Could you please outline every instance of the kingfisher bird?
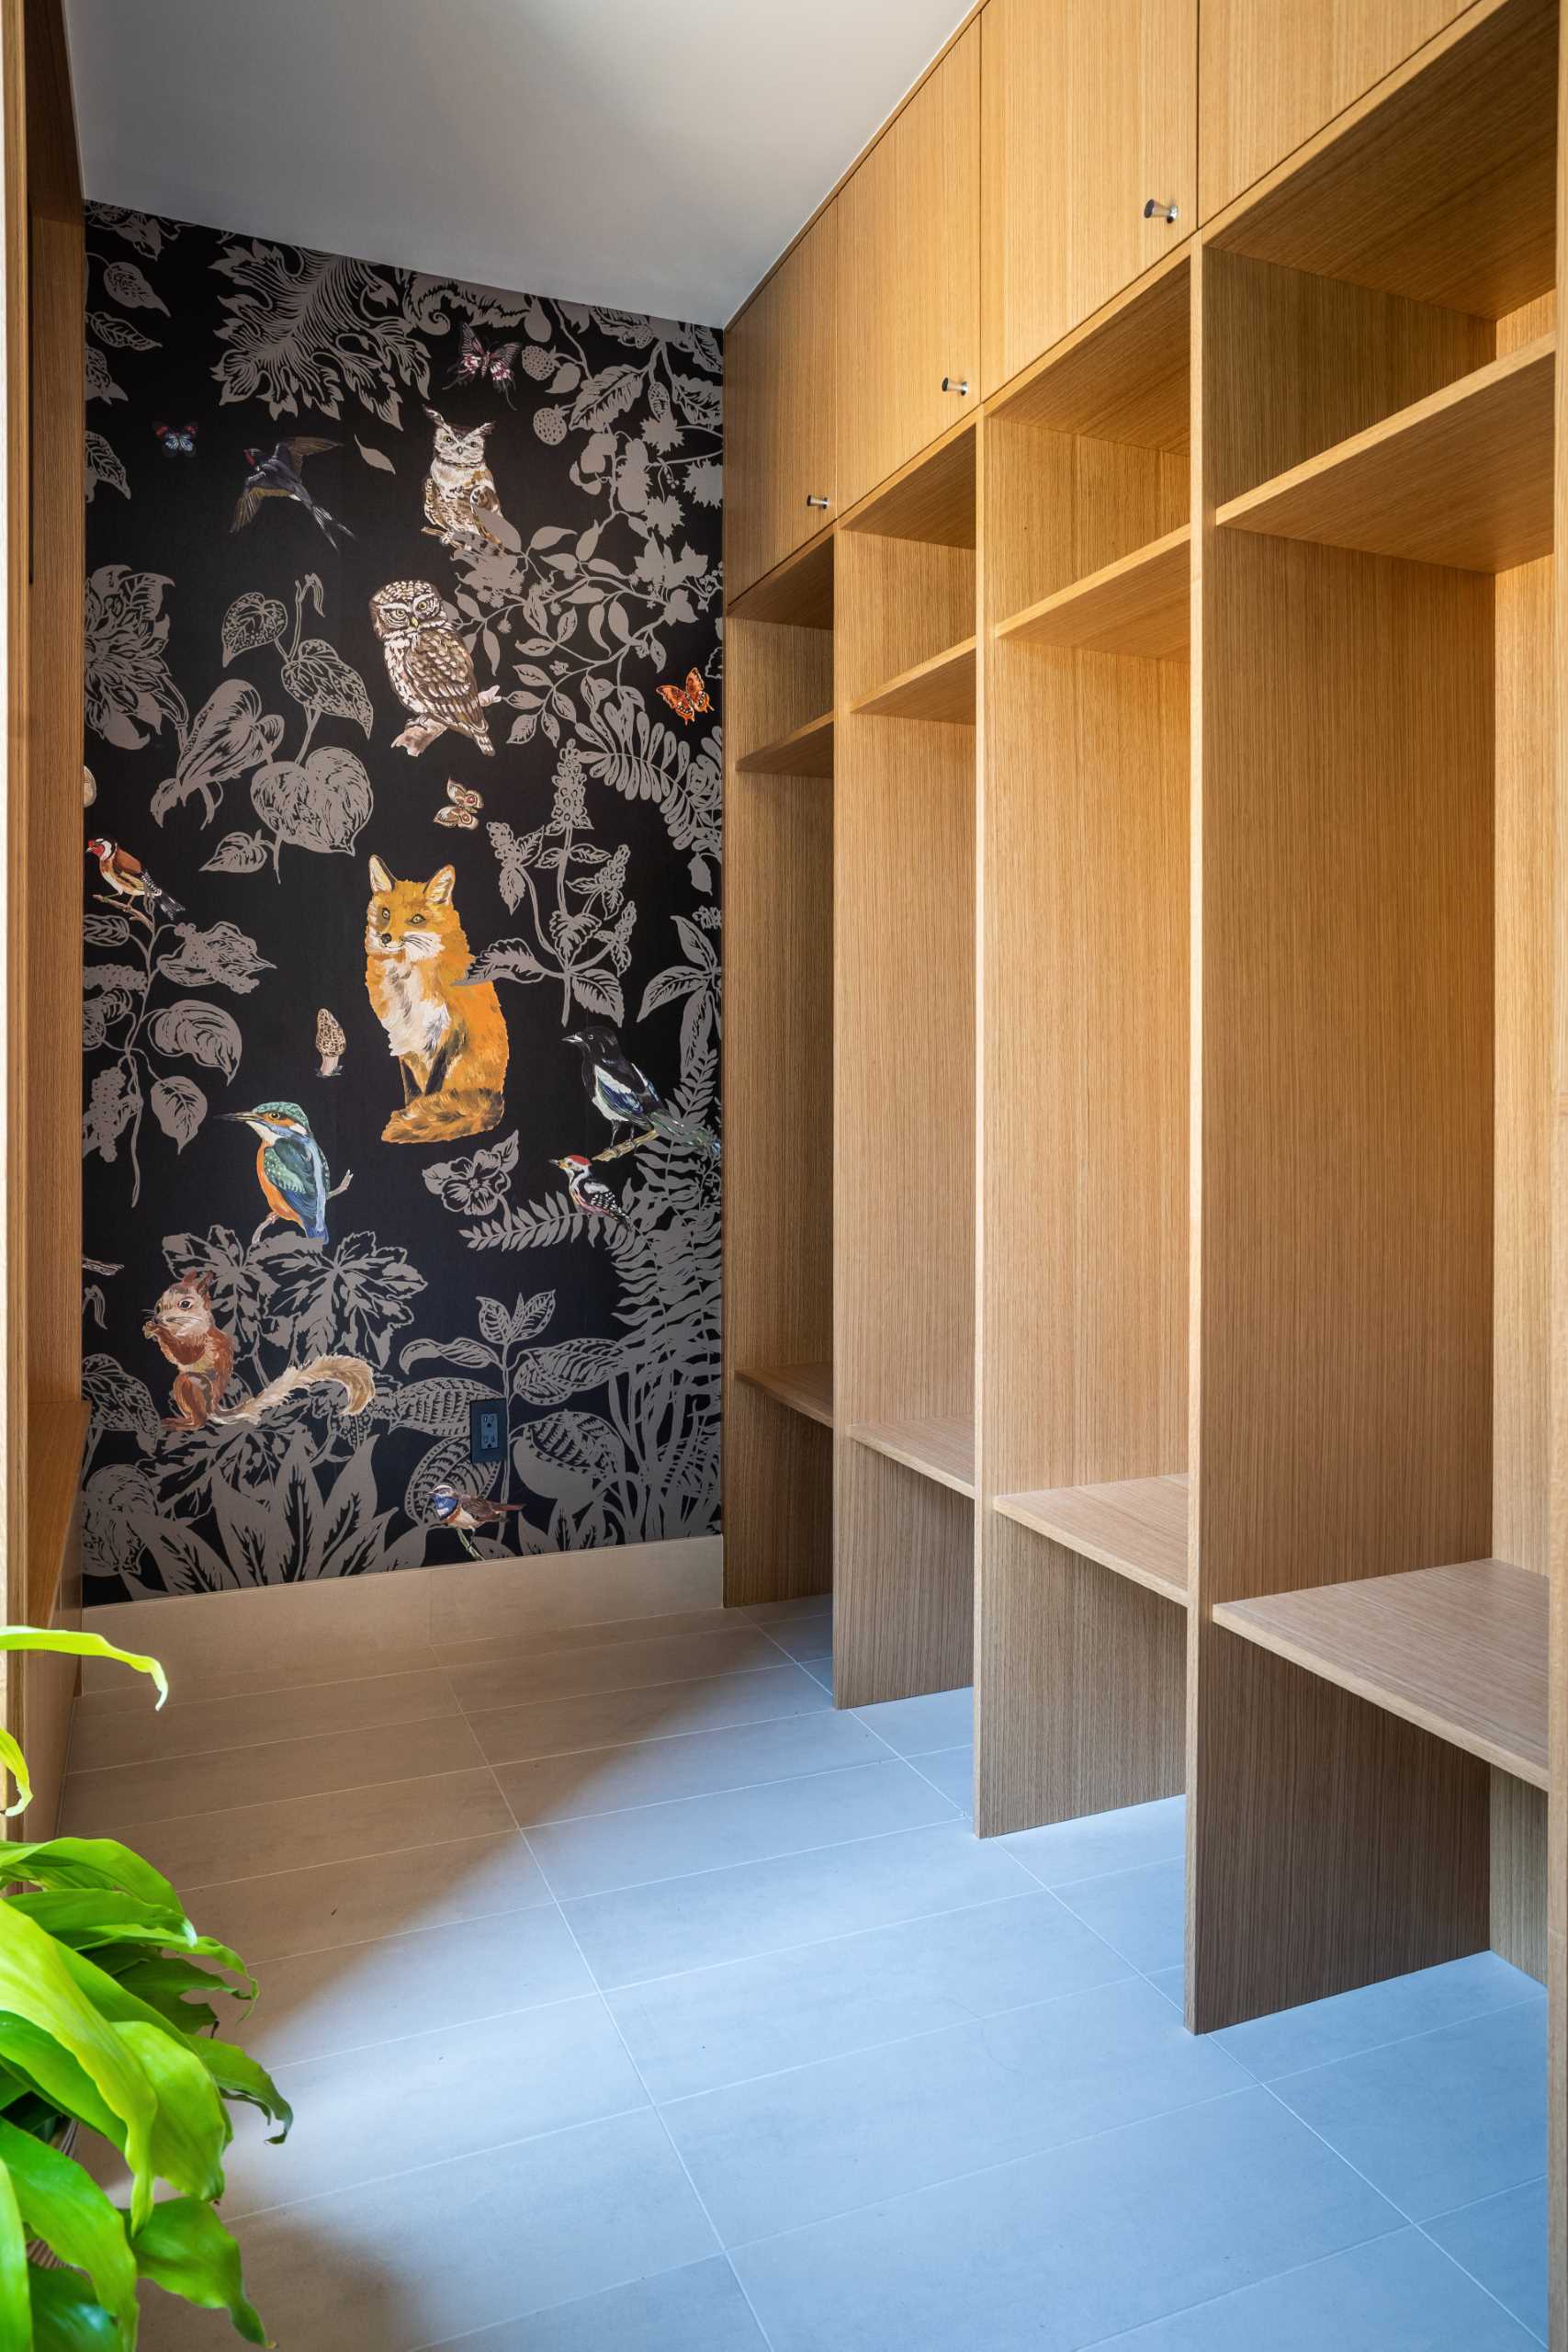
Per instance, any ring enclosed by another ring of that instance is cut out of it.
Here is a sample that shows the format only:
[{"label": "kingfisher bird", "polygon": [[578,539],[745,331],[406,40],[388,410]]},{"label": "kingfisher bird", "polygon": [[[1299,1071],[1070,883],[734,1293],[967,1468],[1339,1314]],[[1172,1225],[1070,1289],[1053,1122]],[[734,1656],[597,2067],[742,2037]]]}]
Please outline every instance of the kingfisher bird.
[{"label": "kingfisher bird", "polygon": [[609,1185],[592,1172],[592,1164],[582,1154],[568,1154],[550,1162],[566,1172],[569,1194],[574,1207],[581,1213],[619,1216],[624,1214]]},{"label": "kingfisher bird", "polygon": [[616,1129],[626,1125],[640,1126],[645,1132],[632,1140],[644,1141],[656,1135],[701,1148],[716,1160],[721,1156],[718,1140],[702,1123],[673,1113],[643,1072],[628,1060],[613,1031],[602,1024],[592,1024],[566,1035],[565,1043],[578,1046],[582,1055],[584,1085],[590,1103]]},{"label": "kingfisher bird", "polygon": [[327,1238],[326,1204],[342,1193],[352,1181],[352,1170],[334,1187],[329,1187],[329,1168],[300,1106],[288,1101],[266,1102],[247,1112],[221,1114],[227,1120],[248,1125],[260,1140],[256,1161],[258,1180],[269,1210],[253,1236],[253,1248],[272,1222],[293,1222],[310,1239],[323,1243]]},{"label": "kingfisher bird", "polygon": [[347,526],[337,521],[315,500],[303,482],[300,469],[307,458],[340,446],[333,440],[310,435],[296,435],[279,442],[270,453],[259,447],[248,447],[243,452],[248,469],[230,528],[235,533],[253,520],[265,498],[284,498],[302,505],[335,548],[339,543],[338,534],[354,537]]},{"label": "kingfisher bird", "polygon": [[86,842],[86,853],[95,859],[107,889],[116,897],[130,902],[151,921],[160,905],[170,917],[184,913],[184,909],[158,886],[139,859],[107,836],[94,836]]},{"label": "kingfisher bird", "polygon": [[481,1556],[468,1539],[473,1531],[498,1530],[507,1515],[523,1512],[522,1503],[503,1504],[460,1491],[443,1482],[432,1489],[428,1509],[439,1525],[457,1531],[467,1553],[477,1560]]}]

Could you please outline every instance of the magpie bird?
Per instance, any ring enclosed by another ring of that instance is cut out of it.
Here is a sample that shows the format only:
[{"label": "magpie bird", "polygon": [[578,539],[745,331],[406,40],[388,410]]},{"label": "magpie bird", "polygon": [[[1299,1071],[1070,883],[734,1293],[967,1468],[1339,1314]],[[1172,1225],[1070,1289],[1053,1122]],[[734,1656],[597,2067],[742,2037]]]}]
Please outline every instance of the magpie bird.
[{"label": "magpie bird", "polygon": [[565,1043],[576,1046],[581,1053],[585,1091],[591,1103],[615,1129],[626,1125],[639,1126],[651,1135],[701,1148],[715,1161],[720,1158],[719,1141],[701,1122],[684,1117],[671,1110],[644,1073],[626,1057],[614,1032],[600,1023],[568,1034]]}]

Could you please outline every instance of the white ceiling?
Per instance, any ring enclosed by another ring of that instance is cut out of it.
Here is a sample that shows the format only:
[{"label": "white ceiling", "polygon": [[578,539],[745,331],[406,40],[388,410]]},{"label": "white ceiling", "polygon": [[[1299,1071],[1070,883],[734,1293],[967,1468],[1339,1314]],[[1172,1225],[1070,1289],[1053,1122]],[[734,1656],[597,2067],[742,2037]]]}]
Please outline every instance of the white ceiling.
[{"label": "white ceiling", "polygon": [[91,198],[202,223],[529,292],[604,303],[713,324],[724,323],[967,11],[962,0],[65,0],[86,189]]}]

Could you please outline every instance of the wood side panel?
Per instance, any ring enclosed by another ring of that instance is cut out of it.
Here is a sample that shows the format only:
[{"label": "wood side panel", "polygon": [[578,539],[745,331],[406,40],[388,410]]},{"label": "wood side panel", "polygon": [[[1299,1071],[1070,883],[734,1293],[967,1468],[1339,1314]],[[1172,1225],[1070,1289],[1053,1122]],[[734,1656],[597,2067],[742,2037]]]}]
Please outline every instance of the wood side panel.
[{"label": "wood side panel", "polygon": [[[1546,1939],[1549,2016],[1548,2101],[1549,2153],[1548,2211],[1550,2340],[1553,2352],[1568,2352],[1568,888],[1554,888],[1550,1049],[1552,1085],[1551,1410],[1549,1439],[1549,1562],[1551,1583],[1549,1653],[1552,1662],[1550,1702],[1551,1779],[1559,1795],[1548,1809]],[[1568,368],[1557,374],[1553,642],[1556,676],[1568,676]],[[1568,695],[1558,694],[1553,715],[1552,842],[1554,872],[1568,881]],[[1568,137],[1559,137],[1556,217],[1559,280],[1568,251]],[[1568,41],[1559,49],[1557,123],[1568,125]]]},{"label": "wood side panel", "polygon": [[1207,220],[1320,129],[1461,13],[1468,0],[1204,0],[1200,17],[1200,166],[1201,219]]},{"label": "wood side panel", "polygon": [[968,382],[970,402],[979,398],[979,26],[970,27],[892,124],[838,198],[840,253],[838,311],[840,348],[852,357],[838,421],[838,495],[844,508],[852,506],[960,419],[967,402],[942,387],[943,379]]},{"label": "wood side panel", "polygon": [[1506,1773],[1495,1770],[1491,1777],[1491,1945],[1514,1965],[1540,1980],[1547,1978],[1546,1896],[1549,1798],[1545,1792]]},{"label": "wood side panel", "polygon": [[820,778],[737,774],[736,752],[773,739],[831,700],[831,639],[826,632],[731,618],[728,637],[727,713],[730,764],[726,794],[725,1318],[724,1489],[726,1599],[732,1605],[826,1589],[830,1580],[831,1446],[823,1431],[737,1380],[740,1370],[828,1360],[832,1340],[832,784]]},{"label": "wood side panel", "polygon": [[966,1685],[974,1679],[973,1503],[947,1487],[840,1433],[838,1438],[835,1493],[834,1691],[838,1706],[850,1708]]},{"label": "wood side panel", "polygon": [[[1087,10],[1072,0],[990,0],[982,18],[982,232],[984,387],[987,396],[1191,234],[1197,190],[1197,0],[1105,0]],[[1176,221],[1144,215],[1150,199],[1178,209]]]},{"label": "wood side panel", "polygon": [[[733,597],[816,534],[833,513],[836,495],[836,431],[838,216],[831,208],[815,225],[735,324],[726,342],[727,479],[726,483],[726,561],[728,593]],[[808,495],[828,499],[827,510],[808,506]]]}]

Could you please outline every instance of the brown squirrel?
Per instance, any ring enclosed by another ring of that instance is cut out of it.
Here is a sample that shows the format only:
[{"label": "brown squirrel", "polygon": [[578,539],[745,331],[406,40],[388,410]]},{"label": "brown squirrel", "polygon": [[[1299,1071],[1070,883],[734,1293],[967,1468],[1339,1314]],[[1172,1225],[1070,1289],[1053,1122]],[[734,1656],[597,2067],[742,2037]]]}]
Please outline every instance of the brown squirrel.
[{"label": "brown squirrel", "polygon": [[344,1391],[344,1411],[352,1415],[366,1410],[375,1393],[374,1371],[366,1361],[351,1356],[318,1356],[300,1368],[290,1368],[261,1392],[225,1413],[218,1410],[232,1374],[234,1342],[217,1327],[212,1308],[210,1274],[176,1280],[163,1292],[143,1331],[176,1368],[171,1400],[177,1410],[164,1419],[164,1428],[185,1433],[197,1431],[210,1421],[220,1424],[254,1421],[299,1389],[326,1379],[337,1382]]},{"label": "brown squirrel", "polygon": [[400,1069],[405,1103],[383,1127],[383,1140],[393,1143],[426,1143],[486,1133],[502,1120],[509,1035],[494,984],[469,980],[470,951],[453,899],[456,876],[448,864],[427,883],[395,878],[378,856],[368,862],[372,891],[366,933],[367,993]]}]

